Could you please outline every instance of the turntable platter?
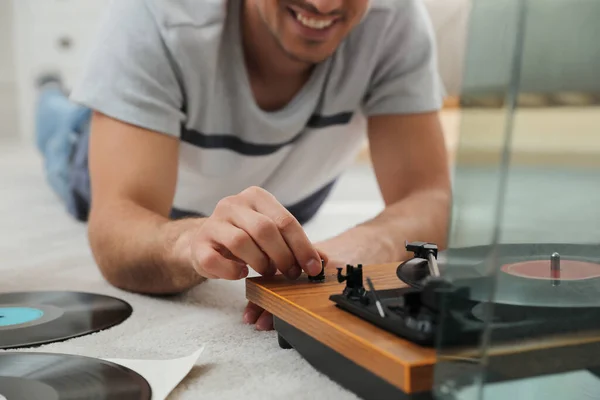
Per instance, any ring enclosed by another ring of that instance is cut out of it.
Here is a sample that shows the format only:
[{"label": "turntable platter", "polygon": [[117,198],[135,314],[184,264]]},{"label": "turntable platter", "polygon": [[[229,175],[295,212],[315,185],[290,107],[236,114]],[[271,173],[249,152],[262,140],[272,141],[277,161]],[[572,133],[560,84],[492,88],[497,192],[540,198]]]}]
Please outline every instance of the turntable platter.
[{"label": "turntable platter", "polygon": [[[539,307],[600,307],[600,245],[548,244],[507,244],[497,246],[497,256],[493,255],[493,246],[482,246],[452,249],[440,253],[438,263],[443,275],[454,281],[457,286],[469,287],[470,291],[470,299],[485,302],[493,300],[495,303]],[[554,269],[552,262],[553,254],[558,261]],[[490,273],[496,269],[495,281],[491,279]],[[493,288],[496,292],[491,299]]]},{"label": "turntable platter", "polygon": [[584,280],[596,278],[600,278],[600,271],[599,264],[588,262],[569,260],[562,261],[559,268],[555,271],[549,268],[549,260],[534,260],[502,265],[501,271],[507,274],[522,278],[540,280],[550,280],[557,281],[557,285],[562,281],[567,281]]}]

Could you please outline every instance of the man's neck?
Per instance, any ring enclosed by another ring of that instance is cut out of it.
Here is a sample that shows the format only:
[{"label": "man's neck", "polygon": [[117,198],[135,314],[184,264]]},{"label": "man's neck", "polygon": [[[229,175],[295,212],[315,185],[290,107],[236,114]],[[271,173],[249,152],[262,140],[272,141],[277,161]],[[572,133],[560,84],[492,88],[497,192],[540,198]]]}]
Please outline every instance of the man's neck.
[{"label": "man's neck", "polygon": [[287,80],[305,80],[310,74],[314,66],[308,63],[295,60],[286,53],[271,33],[259,14],[259,11],[248,1],[244,1],[241,20],[242,28],[242,42],[246,64],[250,75],[261,80],[270,80],[274,81]]}]

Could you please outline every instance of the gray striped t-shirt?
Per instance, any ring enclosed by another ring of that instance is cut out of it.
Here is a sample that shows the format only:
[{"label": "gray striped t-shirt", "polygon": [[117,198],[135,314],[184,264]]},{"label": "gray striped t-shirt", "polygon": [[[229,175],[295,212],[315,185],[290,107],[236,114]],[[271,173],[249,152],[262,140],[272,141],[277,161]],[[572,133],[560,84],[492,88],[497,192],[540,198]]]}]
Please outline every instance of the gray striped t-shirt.
[{"label": "gray striped t-shirt", "polygon": [[424,112],[440,109],[444,91],[439,78],[434,35],[427,11],[421,0],[372,0],[368,13],[330,59],[317,66],[309,81],[286,107],[276,112],[263,111],[255,104],[244,65],[240,36],[241,0],[118,0],[111,3],[80,80],[71,95],[72,100],[120,120],[179,138],[181,145],[179,169],[174,208],[209,215],[221,198],[238,193],[250,186],[259,186],[269,191],[301,220],[307,220],[317,211],[336,178],[352,163],[365,140],[367,118],[374,115]]}]

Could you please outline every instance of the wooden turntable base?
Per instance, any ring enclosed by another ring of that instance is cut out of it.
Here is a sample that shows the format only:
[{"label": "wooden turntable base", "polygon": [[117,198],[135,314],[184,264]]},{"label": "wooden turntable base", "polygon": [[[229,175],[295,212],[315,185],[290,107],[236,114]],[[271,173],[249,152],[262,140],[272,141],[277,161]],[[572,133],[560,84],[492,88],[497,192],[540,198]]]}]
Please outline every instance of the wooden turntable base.
[{"label": "wooden turntable base", "polygon": [[[329,299],[329,295],[341,293],[346,284],[337,282],[337,270],[326,270],[325,283],[311,283],[305,275],[297,281],[290,281],[283,276],[251,278],[246,281],[247,299],[273,314],[275,318],[275,328],[293,347],[297,348],[293,340],[284,335],[294,328],[315,339],[323,345],[346,358],[387,383],[405,393],[429,391],[432,385],[433,370],[436,360],[435,349],[421,347],[385,331],[336,307]],[[364,277],[370,277],[376,289],[392,289],[398,286],[398,279],[390,279],[395,273],[398,263],[373,266],[364,266]]]},{"label": "wooden turntable base", "polygon": [[[296,281],[291,281],[283,276],[248,278],[246,282],[246,298],[274,315],[274,326],[278,333],[281,346],[295,349],[315,368],[364,399],[431,399],[436,374],[442,358],[433,347],[423,347],[388,332],[339,308],[329,299],[330,295],[342,293],[346,283],[337,283],[337,270],[326,269],[324,283],[313,283],[304,275]],[[515,374],[510,379],[582,369],[581,365],[589,365],[588,360],[581,359],[600,352],[600,335],[574,336],[515,343],[505,347],[496,345],[490,353],[496,368],[504,374]],[[398,263],[379,265],[363,266],[363,277],[371,279],[376,290],[396,289],[402,286],[395,273]],[[451,359],[479,359],[478,349],[456,349],[450,354],[443,354]]]}]

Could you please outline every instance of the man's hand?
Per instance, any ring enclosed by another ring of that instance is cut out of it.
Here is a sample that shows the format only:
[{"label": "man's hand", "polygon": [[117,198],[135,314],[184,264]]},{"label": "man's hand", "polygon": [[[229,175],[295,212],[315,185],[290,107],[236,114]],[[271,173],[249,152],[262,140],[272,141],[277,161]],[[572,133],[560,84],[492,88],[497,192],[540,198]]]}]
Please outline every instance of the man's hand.
[{"label": "man's hand", "polygon": [[[318,253],[309,240],[299,222],[269,193],[262,189],[253,187],[235,196],[228,197],[219,202],[213,214],[197,228],[183,233],[175,247],[179,252],[187,253],[191,264],[198,274],[209,279],[219,279],[236,280],[248,277],[248,265],[263,276],[271,276],[279,272],[291,279],[297,279],[303,271],[313,276],[321,272],[321,259],[326,260],[326,255]],[[258,330],[273,330],[273,316],[249,301],[243,315],[244,323],[255,324]]]},{"label": "man's hand", "polygon": [[258,306],[250,302],[248,302],[243,314],[243,319],[246,324],[255,325],[257,330],[262,331],[267,331],[273,329],[273,318],[272,314]]},{"label": "man's hand", "polygon": [[271,276],[279,272],[291,279],[297,279],[303,271],[310,275],[317,275],[321,270],[321,256],[312,245],[300,224],[289,211],[278,202],[273,195],[260,188],[252,187],[239,194],[225,198],[219,202],[211,216],[207,218],[196,228],[183,233],[175,245],[175,252],[187,255],[191,265],[199,275],[211,279],[236,280],[246,278],[249,272],[248,266],[263,276]]},{"label": "man's hand", "polygon": [[[255,304],[248,302],[243,314],[243,321],[247,324],[255,325],[257,330],[264,331],[273,330],[273,318],[272,314]],[[338,267],[343,267],[345,258],[337,256],[339,254],[338,250],[348,250],[348,243],[342,245],[344,248],[338,248],[335,244],[331,246],[328,245],[329,241],[317,243],[314,245],[321,256],[326,271],[329,269],[334,269]],[[332,254],[336,258],[331,258]]]},{"label": "man's hand", "polygon": [[90,144],[90,169],[92,188],[92,206],[88,225],[90,245],[103,276],[114,286],[133,292],[151,294],[170,294],[185,291],[208,279],[242,279],[248,275],[248,265],[260,274],[268,275],[280,272],[294,280],[303,270],[312,276],[321,271],[321,256],[310,242],[298,221],[269,193],[255,187],[222,200],[209,218],[193,218],[174,221],[169,218],[176,187],[179,143],[176,138],[121,122],[96,112],[93,117]]}]

